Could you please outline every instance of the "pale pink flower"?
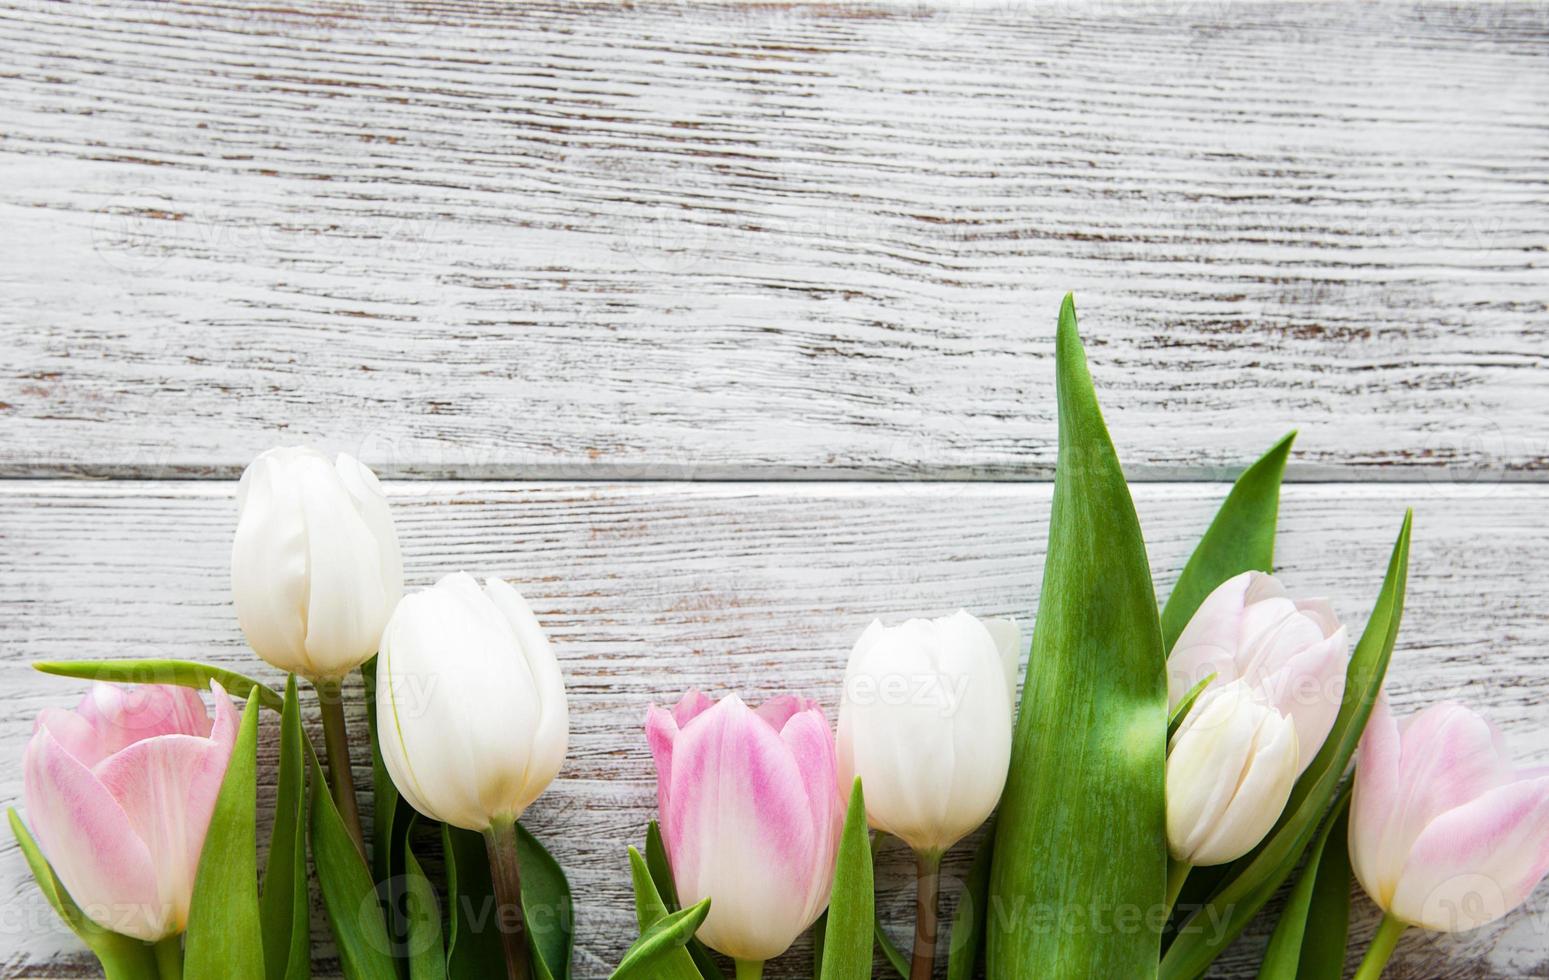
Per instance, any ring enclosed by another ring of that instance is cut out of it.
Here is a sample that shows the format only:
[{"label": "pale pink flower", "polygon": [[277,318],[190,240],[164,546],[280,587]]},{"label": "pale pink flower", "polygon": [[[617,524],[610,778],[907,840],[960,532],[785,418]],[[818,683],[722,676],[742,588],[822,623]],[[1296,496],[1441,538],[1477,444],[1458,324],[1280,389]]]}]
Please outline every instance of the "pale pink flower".
[{"label": "pale pink flower", "polygon": [[213,723],[195,690],[171,686],[119,686],[96,683],[74,711],[48,708],[39,714],[24,760],[24,800],[31,829],[59,879],[85,914],[104,928],[152,943],[184,931],[199,857],[237,734],[238,716],[223,689],[212,683],[216,712]]}]

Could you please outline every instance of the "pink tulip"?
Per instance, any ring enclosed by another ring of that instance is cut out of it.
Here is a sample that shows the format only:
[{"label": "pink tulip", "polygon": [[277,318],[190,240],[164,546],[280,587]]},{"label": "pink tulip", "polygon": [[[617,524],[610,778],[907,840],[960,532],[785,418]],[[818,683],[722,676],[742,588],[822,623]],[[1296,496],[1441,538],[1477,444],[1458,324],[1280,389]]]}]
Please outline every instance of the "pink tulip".
[{"label": "pink tulip", "polygon": [[842,823],[834,736],[818,705],[791,695],[776,698],[753,710],[734,694],[716,703],[697,691],[688,692],[671,712],[652,706],[645,730],[657,766],[661,827],[681,902],[687,906],[711,897],[711,909],[698,934],[706,944],[740,961],[759,962],[783,953],[827,907]]},{"label": "pink tulip", "polygon": [[1325,599],[1292,600],[1274,576],[1252,570],[1227,580],[1206,598],[1178,638],[1168,658],[1170,706],[1175,707],[1194,685],[1213,674],[1212,690],[1240,680],[1260,693],[1281,715],[1294,720],[1300,773],[1312,762],[1329,734],[1341,703],[1349,654],[1348,634]]},{"label": "pink tulip", "polygon": [[176,686],[121,687],[96,683],[74,711],[46,708],[37,719],[24,761],[24,801],[34,835],[61,882],[86,915],[104,928],[153,943],[184,931],[200,852],[238,730],[238,716],[225,692],[213,683],[216,712],[213,724],[197,692]]},{"label": "pink tulip", "polygon": [[1493,921],[1523,902],[1549,870],[1549,769],[1517,770],[1511,763],[1499,732],[1475,713],[1456,703],[1438,703],[1401,723],[1395,721],[1384,696],[1375,706],[1359,748],[1349,829],[1349,846],[1353,871],[1370,897],[1389,915],[1403,923],[1443,932],[1467,930]]}]

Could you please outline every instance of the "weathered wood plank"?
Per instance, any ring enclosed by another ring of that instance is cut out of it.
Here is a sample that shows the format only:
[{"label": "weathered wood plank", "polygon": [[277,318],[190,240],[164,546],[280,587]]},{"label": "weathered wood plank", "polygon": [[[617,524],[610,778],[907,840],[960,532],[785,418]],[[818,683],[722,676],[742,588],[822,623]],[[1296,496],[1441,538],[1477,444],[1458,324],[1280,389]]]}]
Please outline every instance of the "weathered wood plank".
[{"label": "weathered wood plank", "polygon": [[[556,643],[572,701],[573,746],[561,777],[531,813],[531,825],[554,845],[578,893],[578,977],[603,977],[622,950],[631,921],[624,844],[639,840],[653,809],[654,782],[639,726],[648,703],[673,699],[685,686],[766,695],[790,687],[834,705],[847,648],[870,618],[967,609],[1032,618],[1043,558],[1049,495],[1047,484],[473,484],[390,484],[413,587],[457,569],[507,576],[525,592]],[[229,483],[13,482],[0,483],[0,673],[8,703],[0,721],[0,804],[18,802],[22,746],[40,707],[73,703],[82,685],[29,671],[33,659],[157,655],[208,659],[274,678],[245,652],[229,601],[228,558],[235,511]],[[1549,763],[1549,657],[1549,531],[1540,519],[1549,489],[1525,486],[1471,490],[1334,484],[1287,488],[1280,553],[1283,575],[1298,591],[1329,594],[1355,629],[1363,624],[1406,503],[1417,509],[1409,607],[1389,687],[1403,711],[1442,697],[1466,698],[1500,722],[1524,758]],[[1549,888],[1498,927],[1455,940],[1407,939],[1392,977],[1540,976],[1549,965]],[[0,846],[1,976],[41,971],[80,976],[84,962],[37,895],[13,846]],[[1161,590],[1166,591],[1225,488],[1198,484],[1148,484],[1134,490]],[[1222,961],[1221,977],[1253,976],[1257,947],[1247,942]],[[891,886],[883,904],[895,922],[907,917],[910,898]],[[809,961],[793,955],[773,968],[774,977],[801,976]],[[1358,934],[1370,929],[1372,907],[1362,899]],[[897,885],[901,864],[884,869],[883,881]]]},{"label": "weathered wood plank", "polygon": [[508,4],[500,0],[309,0],[299,3],[6,0],[0,7],[0,289],[8,357],[0,378],[0,474],[228,475],[276,439],[310,439],[354,452],[389,475],[458,477],[1047,476],[1053,462],[1051,328],[1060,294],[1075,289],[1118,443],[1136,478],[1217,476],[1294,423],[1305,432],[1291,478],[1541,477],[1549,457],[1544,378],[1549,306],[1549,67],[1545,5],[989,3],[937,10],[927,5]]}]

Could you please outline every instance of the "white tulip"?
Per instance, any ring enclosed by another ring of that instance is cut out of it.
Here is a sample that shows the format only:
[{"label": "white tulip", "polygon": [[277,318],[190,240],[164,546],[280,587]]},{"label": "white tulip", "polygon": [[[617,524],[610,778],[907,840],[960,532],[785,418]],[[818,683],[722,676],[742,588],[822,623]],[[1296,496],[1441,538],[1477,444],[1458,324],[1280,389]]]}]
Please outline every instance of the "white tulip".
[{"label": "white tulip", "polygon": [[1170,854],[1176,861],[1203,867],[1231,862],[1256,846],[1280,817],[1299,771],[1296,725],[1243,680],[1207,690],[1193,706],[1171,741],[1166,771],[1166,820]]},{"label": "white tulip", "polygon": [[483,588],[465,572],[443,577],[434,587],[403,598],[383,634],[377,673],[377,705],[383,761],[400,793],[421,813],[454,826],[480,831],[515,821],[555,778],[565,755],[568,737],[568,712],[562,676],[548,640],[524,598],[506,582],[491,577]]},{"label": "white tulip", "polygon": [[997,804],[1005,784],[1010,758],[1017,668],[1021,647],[1021,631],[1013,621],[982,621],[961,610],[954,615],[934,620],[915,619],[889,629],[874,621],[858,640],[849,659],[839,717],[838,746],[842,787],[862,778],[869,824],[900,838],[923,855],[943,852],[982,824]]},{"label": "white tulip", "polygon": [[239,519],[232,555],[232,587],[239,624],[255,652],[274,667],[315,680],[336,681],[376,654],[382,631],[403,591],[401,555],[385,496],[373,472],[353,458],[342,454],[334,461],[311,448],[289,447],[265,451],[244,470],[238,490]]}]

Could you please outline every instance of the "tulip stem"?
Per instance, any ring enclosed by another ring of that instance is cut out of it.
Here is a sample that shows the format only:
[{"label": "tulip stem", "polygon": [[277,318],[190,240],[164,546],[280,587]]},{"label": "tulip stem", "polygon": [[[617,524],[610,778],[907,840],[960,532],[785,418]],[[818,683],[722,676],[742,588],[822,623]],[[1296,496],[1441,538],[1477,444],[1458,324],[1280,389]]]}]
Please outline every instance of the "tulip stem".
[{"label": "tulip stem", "polygon": [[183,972],[183,955],[181,946],[182,934],[174,934],[153,944],[153,950],[158,972],[159,980],[182,980]]},{"label": "tulip stem", "polygon": [[933,974],[938,931],[938,910],[941,851],[920,851],[915,853],[917,858],[917,895],[916,926],[911,967],[910,980],[930,980]]},{"label": "tulip stem", "polygon": [[334,800],[347,829],[363,859],[366,853],[350,758],[348,735],[344,715],[341,683],[336,680],[315,680],[314,685],[318,696]]},{"label": "tulip stem", "polygon": [[525,916],[522,903],[518,856],[518,836],[516,822],[498,819],[484,833],[496,899],[496,926],[502,940],[509,980],[528,980],[530,972]]},{"label": "tulip stem", "polygon": [[1169,914],[1173,911],[1186,880],[1192,868],[1190,864],[1169,859],[1167,865],[1166,904],[1166,909]]},{"label": "tulip stem", "polygon": [[1385,915],[1381,922],[1377,931],[1358,970],[1354,976],[1354,980],[1378,980],[1393,953],[1398,940],[1409,926],[1391,915]]},{"label": "tulip stem", "polygon": [[735,964],[735,972],[736,980],[761,980],[764,962],[759,960],[746,960],[736,959]]}]

